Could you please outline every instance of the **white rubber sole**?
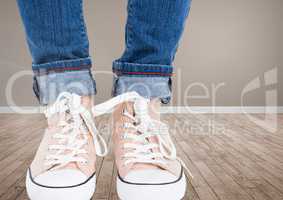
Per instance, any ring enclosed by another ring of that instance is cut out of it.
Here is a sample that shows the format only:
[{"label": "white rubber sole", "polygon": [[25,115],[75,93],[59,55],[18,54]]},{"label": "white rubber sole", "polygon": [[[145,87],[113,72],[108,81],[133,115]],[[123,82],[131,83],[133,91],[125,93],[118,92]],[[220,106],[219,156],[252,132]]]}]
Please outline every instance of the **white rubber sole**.
[{"label": "white rubber sole", "polygon": [[33,200],[90,200],[92,197],[95,191],[96,181],[96,176],[94,175],[84,182],[77,185],[62,187],[53,187],[41,185],[35,182],[31,177],[29,170],[28,170],[26,178],[26,185],[27,193],[30,199]]},{"label": "white rubber sole", "polygon": [[154,200],[158,199],[163,200],[181,200],[185,195],[187,182],[186,184],[186,177],[184,173],[182,173],[181,177],[177,180],[173,182],[169,183],[159,184],[140,184],[128,183],[122,180],[121,178],[117,177],[117,192],[120,199],[121,200]]}]

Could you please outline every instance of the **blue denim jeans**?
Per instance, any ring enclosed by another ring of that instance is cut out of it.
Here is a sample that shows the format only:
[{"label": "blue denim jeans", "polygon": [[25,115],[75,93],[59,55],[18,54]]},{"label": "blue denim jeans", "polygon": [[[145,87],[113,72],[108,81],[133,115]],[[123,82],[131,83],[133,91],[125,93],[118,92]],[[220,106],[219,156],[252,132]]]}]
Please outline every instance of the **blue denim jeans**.
[{"label": "blue denim jeans", "polygon": [[[33,89],[41,104],[47,104],[53,102],[62,91],[74,92],[80,95],[92,95],[96,94],[96,84],[94,78],[91,73],[92,62],[89,54],[89,43],[84,20],[82,0],[17,0],[25,29],[27,41],[33,60],[32,68],[34,72],[34,82]],[[128,14],[126,27],[125,50],[121,57],[113,62],[114,81],[113,88],[113,95],[117,95],[128,91],[135,91],[148,98],[159,98],[165,103],[169,103],[171,92],[171,77],[173,72],[173,68],[172,64],[190,7],[191,0],[128,0]]]}]

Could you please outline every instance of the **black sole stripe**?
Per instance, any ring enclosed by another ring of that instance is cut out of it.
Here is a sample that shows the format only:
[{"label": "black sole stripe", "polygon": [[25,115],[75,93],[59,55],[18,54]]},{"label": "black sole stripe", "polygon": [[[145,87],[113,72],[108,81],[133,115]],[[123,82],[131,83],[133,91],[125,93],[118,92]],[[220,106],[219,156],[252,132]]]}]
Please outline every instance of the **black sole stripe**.
[{"label": "black sole stripe", "polygon": [[181,171],[179,177],[174,181],[166,183],[134,183],[126,181],[120,176],[119,172],[117,173],[118,175],[119,180],[123,182],[124,183],[132,185],[168,185],[173,184],[178,182],[182,179],[183,175],[183,168],[182,166]]},{"label": "black sole stripe", "polygon": [[85,181],[81,183],[75,185],[67,186],[57,186],[59,187],[53,186],[49,186],[40,184],[35,181],[32,176],[31,169],[29,168],[28,167],[29,177],[31,179],[32,183],[36,184],[38,186],[46,188],[55,189],[61,189],[72,188],[76,187],[81,186],[87,183],[95,176],[96,172],[95,172]]}]

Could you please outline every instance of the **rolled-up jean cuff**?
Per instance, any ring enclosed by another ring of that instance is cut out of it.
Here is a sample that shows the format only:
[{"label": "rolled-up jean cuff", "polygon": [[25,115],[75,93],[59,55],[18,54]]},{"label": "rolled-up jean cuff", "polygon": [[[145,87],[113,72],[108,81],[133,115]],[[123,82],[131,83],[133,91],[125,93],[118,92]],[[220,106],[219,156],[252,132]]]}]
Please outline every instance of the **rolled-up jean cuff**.
[{"label": "rolled-up jean cuff", "polygon": [[142,96],[149,99],[154,99],[159,98],[160,100],[163,104],[167,104],[170,102],[171,98],[171,78],[169,77],[148,77],[126,76],[114,76],[113,85],[112,95],[115,96],[122,94],[126,92],[130,92],[134,91],[141,95]]},{"label": "rolled-up jean cuff", "polygon": [[33,88],[35,94],[39,100],[40,104],[44,105],[49,104],[55,101],[58,95],[63,92],[68,92],[75,93],[79,95],[92,95],[96,94],[96,84],[91,73],[91,60],[88,56],[87,58],[83,58],[64,60],[40,64],[33,64],[34,77]]},{"label": "rolled-up jean cuff", "polygon": [[156,77],[154,76],[161,77],[171,77],[173,72],[173,66],[169,65],[149,64],[143,64],[133,63],[121,62],[117,60],[118,61],[114,61],[113,64],[112,69],[115,74],[119,76],[123,75],[134,76],[147,76]]},{"label": "rolled-up jean cuff", "polygon": [[169,103],[171,99],[172,82],[171,78],[173,71],[173,67],[169,65],[149,64],[141,64],[135,63],[121,62],[119,59],[113,62],[112,69],[115,75],[114,76],[112,95],[115,96],[126,92],[135,91],[145,98],[153,99],[154,98],[160,98],[161,102],[165,104]]},{"label": "rolled-up jean cuff", "polygon": [[85,57],[87,58],[82,58],[63,60],[44,63],[39,64],[33,63],[32,67],[33,71],[37,74],[46,74],[52,72],[58,72],[73,71],[85,69],[90,69],[92,64],[91,58],[89,57]]}]

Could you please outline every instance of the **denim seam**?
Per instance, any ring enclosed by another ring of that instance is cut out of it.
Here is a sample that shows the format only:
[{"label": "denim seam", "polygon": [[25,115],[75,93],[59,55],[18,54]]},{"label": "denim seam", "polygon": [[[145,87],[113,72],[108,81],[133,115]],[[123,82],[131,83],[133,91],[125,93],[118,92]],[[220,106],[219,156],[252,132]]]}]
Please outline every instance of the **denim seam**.
[{"label": "denim seam", "polygon": [[91,65],[80,65],[82,66],[72,67],[64,67],[52,68],[46,69],[40,70],[42,69],[34,70],[33,71],[36,76],[38,76],[47,75],[57,73],[62,73],[76,71],[90,71]]},{"label": "denim seam", "polygon": [[[179,47],[179,41],[178,41],[175,46],[173,50],[172,49],[171,62],[172,60],[172,63],[175,58],[175,56]],[[185,15],[185,19],[186,19],[187,19],[189,14],[190,9],[190,5]],[[183,34],[185,27],[186,24],[184,23],[182,25],[182,29],[181,34]],[[185,22],[186,20],[183,21]]]},{"label": "denim seam", "polygon": [[131,63],[115,61],[113,63],[112,71],[119,76],[123,75],[136,76],[166,76],[171,77],[173,74],[173,67],[169,65],[151,64],[147,64]]},{"label": "denim seam", "polygon": [[117,70],[113,72],[118,76],[123,76],[136,77],[145,76],[143,75],[154,77],[154,76],[157,77],[170,77],[174,74],[172,73],[168,73],[152,72],[132,72],[120,71]]},{"label": "denim seam", "polygon": [[[84,58],[71,59],[61,60],[49,62],[55,65],[57,64],[68,63],[80,61],[91,60],[91,57],[88,57]],[[40,64],[32,64],[33,67],[38,67],[43,65],[50,64],[48,63],[42,63]]]},{"label": "denim seam", "polygon": [[128,11],[128,18],[126,28],[126,40],[127,48],[130,48],[132,45],[132,27],[130,22],[133,17],[133,5],[132,0],[129,0]]},{"label": "denim seam", "polygon": [[139,66],[152,67],[150,66],[158,67],[166,67],[170,68],[172,67],[173,69],[173,66],[169,65],[155,64],[150,64],[146,63],[148,64],[134,63],[124,62],[114,61],[114,65],[125,65],[123,64],[128,65]]},{"label": "denim seam", "polygon": [[[83,40],[88,41],[89,44],[87,33],[87,31],[86,24],[85,24],[83,12],[84,12],[83,9],[83,1],[80,1],[80,7],[81,11],[80,14],[81,30],[81,36],[85,39]],[[85,47],[84,51],[88,54],[89,54],[88,49],[88,47]]]},{"label": "denim seam", "polygon": [[[62,59],[62,55],[60,49],[57,45],[54,45],[54,47],[56,50],[58,57],[58,59],[62,60],[60,59]],[[52,14],[50,16],[51,24],[54,25],[54,30],[56,30],[57,27],[55,26],[56,22],[55,24],[56,19],[53,19],[57,17],[56,16]],[[52,39],[54,43],[57,43],[56,34],[57,34],[56,31],[53,31],[49,33],[51,34],[49,35],[52,35]],[[58,9],[57,5],[55,8],[54,6],[51,2],[47,2],[49,3],[48,7],[50,6],[53,11],[56,12],[57,11],[54,11],[57,7]],[[59,11],[58,13],[60,13]],[[42,42],[43,44],[43,41]]]}]

